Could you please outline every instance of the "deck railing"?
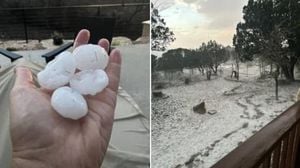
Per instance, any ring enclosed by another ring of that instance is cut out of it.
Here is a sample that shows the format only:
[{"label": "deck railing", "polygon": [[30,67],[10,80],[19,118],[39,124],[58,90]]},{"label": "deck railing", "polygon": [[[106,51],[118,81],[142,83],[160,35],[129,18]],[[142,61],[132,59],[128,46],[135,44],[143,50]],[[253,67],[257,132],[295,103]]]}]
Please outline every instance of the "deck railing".
[{"label": "deck railing", "polygon": [[292,106],[250,138],[214,165],[212,168],[300,168],[300,150],[299,146],[300,130],[300,102],[297,102]]}]

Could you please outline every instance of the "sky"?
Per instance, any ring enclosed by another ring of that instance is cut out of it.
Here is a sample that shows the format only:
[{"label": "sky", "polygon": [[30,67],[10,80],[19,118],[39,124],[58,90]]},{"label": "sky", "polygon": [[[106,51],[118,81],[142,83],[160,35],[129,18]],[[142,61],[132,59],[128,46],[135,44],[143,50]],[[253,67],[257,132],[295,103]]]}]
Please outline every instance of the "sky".
[{"label": "sky", "polygon": [[242,10],[243,6],[247,4],[248,0],[153,0],[154,6],[158,7],[160,14],[165,20],[168,27],[174,32],[176,39],[167,49],[182,48],[188,48],[193,49],[199,47],[202,42],[206,42],[210,40],[215,40],[220,43],[226,46],[228,45],[232,45],[232,39],[235,32],[235,29],[238,22],[242,21]]}]

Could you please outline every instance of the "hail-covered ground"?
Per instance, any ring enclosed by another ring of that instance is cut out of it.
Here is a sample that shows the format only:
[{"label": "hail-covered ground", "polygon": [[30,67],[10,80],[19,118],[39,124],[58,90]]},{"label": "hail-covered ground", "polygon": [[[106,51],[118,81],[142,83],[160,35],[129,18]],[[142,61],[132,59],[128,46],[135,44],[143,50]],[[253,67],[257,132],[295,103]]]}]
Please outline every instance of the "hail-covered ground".
[{"label": "hail-covered ground", "polygon": [[[208,81],[201,74],[194,74],[192,78],[194,82],[188,85],[180,84],[178,80],[176,86],[168,87],[161,90],[165,94],[164,98],[152,98],[152,168],[209,168],[219,160],[275,118],[295,102],[295,96],[300,85],[296,82],[290,83],[280,82],[279,89],[279,100],[275,100],[275,81],[271,78],[263,79],[259,79],[259,68],[255,65],[248,67],[248,76],[246,65],[241,66],[241,76],[240,81],[235,81],[230,78],[231,66],[223,65],[223,75],[213,76],[212,80]],[[216,111],[216,114],[202,114],[194,113],[192,108],[202,100],[205,101],[207,111]]]}]

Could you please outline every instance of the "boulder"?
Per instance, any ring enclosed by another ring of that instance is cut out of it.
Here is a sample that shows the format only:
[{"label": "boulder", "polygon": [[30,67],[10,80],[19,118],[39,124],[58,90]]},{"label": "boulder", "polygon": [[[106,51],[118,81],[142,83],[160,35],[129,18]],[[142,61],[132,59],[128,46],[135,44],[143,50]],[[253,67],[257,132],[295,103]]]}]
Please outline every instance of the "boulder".
[{"label": "boulder", "polygon": [[112,44],[110,45],[115,46],[125,46],[132,45],[132,43],[131,39],[127,38],[128,37],[119,36],[117,37],[113,37],[112,42]]},{"label": "boulder", "polygon": [[152,93],[153,97],[158,98],[163,98],[164,97],[164,93],[163,95],[162,91],[153,91]]},{"label": "boulder", "polygon": [[184,85],[189,85],[190,83],[190,79],[189,78],[185,78],[184,83],[186,84]]},{"label": "boulder", "polygon": [[217,111],[215,110],[210,110],[209,109],[208,114],[213,115],[217,113]]},{"label": "boulder", "polygon": [[202,102],[193,107],[193,110],[195,113],[204,114],[206,113],[205,103],[203,100]]}]

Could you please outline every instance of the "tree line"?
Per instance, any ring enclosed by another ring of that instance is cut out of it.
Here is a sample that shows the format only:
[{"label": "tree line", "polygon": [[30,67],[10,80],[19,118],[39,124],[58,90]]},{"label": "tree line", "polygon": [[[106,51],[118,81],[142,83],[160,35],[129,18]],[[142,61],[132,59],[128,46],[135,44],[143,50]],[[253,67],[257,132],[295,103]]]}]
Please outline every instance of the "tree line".
[{"label": "tree line", "polygon": [[152,69],[160,71],[183,71],[184,68],[189,69],[198,69],[202,73],[212,73],[217,74],[219,66],[230,58],[230,54],[226,47],[216,42],[211,40],[206,43],[202,43],[200,47],[196,49],[185,49],[181,48],[169,50],[162,55],[163,56],[158,58],[152,54]]}]

